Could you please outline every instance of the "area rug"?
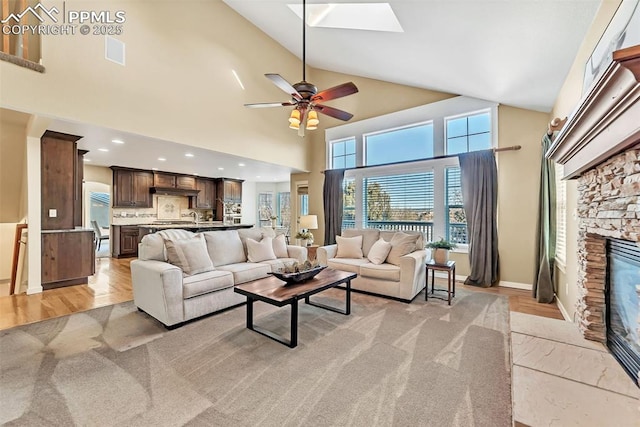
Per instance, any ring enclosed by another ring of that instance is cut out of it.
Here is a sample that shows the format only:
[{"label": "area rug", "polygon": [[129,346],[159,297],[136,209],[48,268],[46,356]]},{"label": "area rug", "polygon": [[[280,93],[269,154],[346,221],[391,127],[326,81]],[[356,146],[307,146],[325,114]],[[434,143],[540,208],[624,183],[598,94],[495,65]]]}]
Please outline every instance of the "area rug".
[{"label": "area rug", "polygon": [[[2,331],[0,337],[0,422],[8,425],[283,426],[315,425],[320,426],[511,426],[511,410],[508,299],[497,295],[459,290],[451,306],[440,300],[423,301],[423,292],[410,304],[354,293],[350,317],[299,303],[299,346],[293,350],[245,328],[245,306],[198,320],[169,332],[130,302]],[[255,323],[287,336],[289,323],[289,309],[255,303]],[[318,302],[340,305],[345,292],[334,289],[315,297]]]}]

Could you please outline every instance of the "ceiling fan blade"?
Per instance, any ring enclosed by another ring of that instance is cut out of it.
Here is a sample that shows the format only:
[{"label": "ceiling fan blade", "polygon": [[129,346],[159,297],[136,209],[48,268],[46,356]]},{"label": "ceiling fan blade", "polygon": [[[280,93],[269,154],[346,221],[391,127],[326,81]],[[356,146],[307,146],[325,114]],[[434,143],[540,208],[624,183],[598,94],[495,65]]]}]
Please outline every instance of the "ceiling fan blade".
[{"label": "ceiling fan blade", "polygon": [[358,92],[358,89],[353,82],[348,82],[322,91],[312,97],[311,98],[311,102],[316,101],[321,102],[339,98],[353,94]]},{"label": "ceiling fan blade", "polygon": [[341,120],[346,121],[350,120],[354,115],[348,112],[331,107],[322,105],[313,105],[313,109],[321,113]]},{"label": "ceiling fan blade", "polygon": [[269,73],[264,76],[272,81],[275,85],[288,94],[293,98],[299,101],[303,99],[302,97],[294,87],[281,76],[278,74]]},{"label": "ceiling fan blade", "polygon": [[288,106],[292,106],[297,104],[290,102],[276,102],[274,103],[260,103],[244,104],[245,107],[252,108],[266,108],[273,107]]}]

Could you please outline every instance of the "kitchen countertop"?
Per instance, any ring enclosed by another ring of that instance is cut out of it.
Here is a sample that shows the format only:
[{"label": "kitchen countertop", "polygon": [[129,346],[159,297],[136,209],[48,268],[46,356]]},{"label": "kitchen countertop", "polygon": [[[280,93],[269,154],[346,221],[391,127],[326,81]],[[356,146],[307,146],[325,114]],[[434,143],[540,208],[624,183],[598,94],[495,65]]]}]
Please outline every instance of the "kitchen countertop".
[{"label": "kitchen countertop", "polygon": [[220,221],[214,221],[210,222],[186,223],[164,224],[142,224],[137,226],[141,228],[152,229],[213,229],[218,228],[222,229],[239,228],[249,228],[255,226],[252,224],[225,224]]},{"label": "kitchen countertop", "polygon": [[41,234],[63,233],[74,232],[94,232],[94,230],[90,228],[77,228],[73,229],[68,229],[48,230],[41,230]]}]

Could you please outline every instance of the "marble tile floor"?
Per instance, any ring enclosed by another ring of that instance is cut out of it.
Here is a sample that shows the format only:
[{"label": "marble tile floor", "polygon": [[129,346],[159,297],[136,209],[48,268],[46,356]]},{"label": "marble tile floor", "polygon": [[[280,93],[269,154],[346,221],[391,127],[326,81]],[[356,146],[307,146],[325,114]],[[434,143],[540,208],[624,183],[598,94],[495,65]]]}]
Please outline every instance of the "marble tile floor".
[{"label": "marble tile floor", "polygon": [[515,425],[538,426],[640,426],[640,390],[613,357],[602,344],[586,340],[581,335],[576,325],[570,322],[515,312],[511,312],[511,325],[513,416]]}]

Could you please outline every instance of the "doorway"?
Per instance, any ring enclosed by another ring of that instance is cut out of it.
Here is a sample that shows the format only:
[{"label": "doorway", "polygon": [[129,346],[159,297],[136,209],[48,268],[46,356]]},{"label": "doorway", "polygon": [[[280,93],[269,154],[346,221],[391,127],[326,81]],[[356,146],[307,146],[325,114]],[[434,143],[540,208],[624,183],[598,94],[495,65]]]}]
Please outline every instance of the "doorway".
[{"label": "doorway", "polygon": [[96,250],[96,258],[110,257],[110,236],[111,214],[110,210],[111,202],[111,197],[110,186],[106,184],[97,182],[85,182],[84,195],[85,193],[85,203],[84,228],[94,228],[94,221],[103,239],[97,241]]}]

